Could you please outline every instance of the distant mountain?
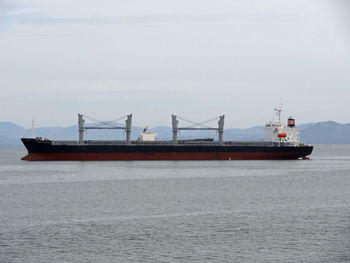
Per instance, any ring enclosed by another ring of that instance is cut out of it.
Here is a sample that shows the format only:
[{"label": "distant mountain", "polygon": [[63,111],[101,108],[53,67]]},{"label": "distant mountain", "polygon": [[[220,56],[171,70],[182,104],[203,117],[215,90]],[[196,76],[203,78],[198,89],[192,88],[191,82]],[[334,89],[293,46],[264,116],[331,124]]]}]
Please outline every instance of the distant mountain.
[{"label": "distant mountain", "polygon": [[25,135],[25,133],[29,131],[17,125],[10,122],[0,122],[0,136],[15,138],[17,138]]},{"label": "distant mountain", "polygon": [[[325,122],[311,123],[298,125],[297,128],[300,132],[302,141],[306,143],[319,144],[350,144],[350,124],[341,124],[336,122],[329,121]],[[21,146],[20,137],[32,137],[31,129],[26,129],[10,122],[0,122],[0,146],[4,147],[17,146]],[[69,127],[44,127],[35,129],[35,135],[47,138],[59,140],[77,140],[78,136],[78,126],[71,126]],[[257,126],[245,129],[226,129],[224,135],[225,140],[242,141],[262,141],[264,137],[262,126]],[[125,132],[118,130],[89,130],[84,137],[89,140],[96,139],[119,140],[125,139]],[[181,131],[178,139],[201,138],[217,138],[216,131]],[[157,133],[158,140],[168,140],[172,139],[172,131],[171,127],[165,126],[158,126],[150,129],[152,132]],[[132,126],[132,140],[136,140],[139,134],[143,131],[143,127]]]},{"label": "distant mountain", "polygon": [[314,123],[305,123],[307,124],[303,124],[297,125],[297,129],[298,131],[302,131],[316,124]]},{"label": "distant mountain", "polygon": [[18,146],[22,145],[21,141],[18,139],[20,138],[27,135],[25,134],[29,131],[17,125],[10,122],[0,122],[0,146],[4,147],[11,146]]},{"label": "distant mountain", "polygon": [[301,130],[301,141],[306,143],[321,144],[350,144],[350,124],[341,124],[331,121],[327,121],[329,122],[324,122],[316,123]]}]

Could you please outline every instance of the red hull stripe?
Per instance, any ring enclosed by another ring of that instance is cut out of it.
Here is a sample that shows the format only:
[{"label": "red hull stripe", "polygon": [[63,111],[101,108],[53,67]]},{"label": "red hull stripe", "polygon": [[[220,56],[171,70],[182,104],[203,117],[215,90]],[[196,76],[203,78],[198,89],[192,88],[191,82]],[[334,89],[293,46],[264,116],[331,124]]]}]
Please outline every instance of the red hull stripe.
[{"label": "red hull stripe", "polygon": [[268,160],[291,159],[296,159],[306,157],[299,152],[244,152],[236,153],[232,152],[224,153],[214,153],[209,152],[205,153],[30,153],[26,156],[22,158],[22,160],[35,161],[121,161],[144,160]]}]

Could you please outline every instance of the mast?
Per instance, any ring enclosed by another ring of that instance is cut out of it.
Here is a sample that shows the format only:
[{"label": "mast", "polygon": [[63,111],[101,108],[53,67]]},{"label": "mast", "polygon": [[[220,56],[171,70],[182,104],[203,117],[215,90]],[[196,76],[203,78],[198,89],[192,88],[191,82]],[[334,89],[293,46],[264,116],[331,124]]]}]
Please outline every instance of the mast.
[{"label": "mast", "polygon": [[281,119],[282,105],[275,107],[274,110],[275,111],[278,118],[278,122],[280,126],[281,124]]},{"label": "mast", "polygon": [[128,114],[130,115],[127,115],[127,120],[125,121],[126,125],[125,129],[126,133],[126,142],[130,142],[131,132],[132,118],[132,114]]},{"label": "mast", "polygon": [[32,134],[32,138],[35,138],[35,131],[34,118],[32,121],[32,130],[31,128]]},{"label": "mast", "polygon": [[84,135],[85,127],[84,129],[85,120],[83,119],[83,115],[79,113],[78,114],[78,118],[79,134],[79,143],[82,143],[84,140]]},{"label": "mast", "polygon": [[172,120],[173,136],[173,142],[177,142],[178,136],[178,131],[179,131],[178,127],[178,123],[177,116],[176,115],[172,115]]},{"label": "mast", "polygon": [[224,119],[225,115],[223,115],[218,118],[220,118],[218,122],[218,128],[219,138],[219,142],[222,142],[223,141],[224,127]]}]

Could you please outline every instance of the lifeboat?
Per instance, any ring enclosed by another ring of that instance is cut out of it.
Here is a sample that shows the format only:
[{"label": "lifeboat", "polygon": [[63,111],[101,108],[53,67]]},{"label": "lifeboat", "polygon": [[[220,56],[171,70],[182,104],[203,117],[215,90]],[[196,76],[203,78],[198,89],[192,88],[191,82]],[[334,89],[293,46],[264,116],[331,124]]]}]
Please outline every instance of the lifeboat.
[{"label": "lifeboat", "polygon": [[288,135],[284,132],[285,133],[278,133],[278,137],[281,138],[286,138],[287,136]]}]

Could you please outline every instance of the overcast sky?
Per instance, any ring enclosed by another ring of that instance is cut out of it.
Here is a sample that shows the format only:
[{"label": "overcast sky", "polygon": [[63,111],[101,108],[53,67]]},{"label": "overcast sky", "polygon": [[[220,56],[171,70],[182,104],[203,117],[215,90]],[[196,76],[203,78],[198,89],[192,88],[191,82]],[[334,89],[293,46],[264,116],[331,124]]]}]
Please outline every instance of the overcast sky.
[{"label": "overcast sky", "polygon": [[134,113],[133,124],[142,126],[171,125],[171,113],[200,122],[222,114],[226,115],[226,128],[239,128],[262,125],[273,116],[272,108],[280,103],[284,105],[284,118],[293,113],[298,123],[332,120],[345,123],[350,121],[350,0],[220,0],[127,0],[59,0],[0,0],[0,121],[10,121],[29,128],[34,117],[37,126],[67,126],[76,124],[78,112],[103,120],[111,120],[129,113]]}]

